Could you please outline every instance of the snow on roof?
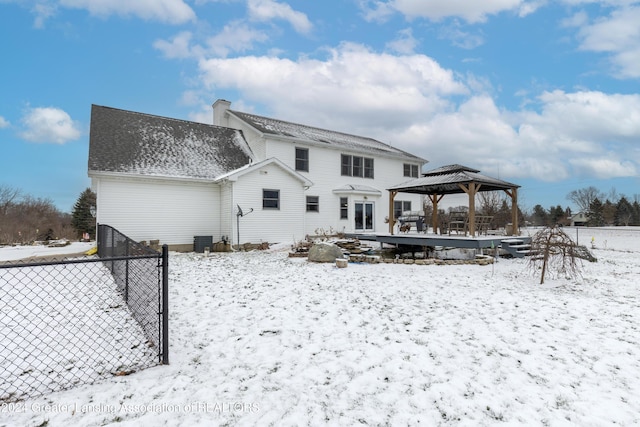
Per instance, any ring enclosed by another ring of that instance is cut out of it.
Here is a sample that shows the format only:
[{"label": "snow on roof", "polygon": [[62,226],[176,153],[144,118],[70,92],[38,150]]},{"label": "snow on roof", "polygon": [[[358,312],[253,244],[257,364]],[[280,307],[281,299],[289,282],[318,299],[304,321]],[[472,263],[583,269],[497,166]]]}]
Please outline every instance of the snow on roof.
[{"label": "snow on roof", "polygon": [[92,109],[88,168],[90,172],[111,172],[143,175],[203,179],[211,179],[250,163],[252,154],[241,132],[237,130],[204,124],[93,105]]},{"label": "snow on roof", "polygon": [[348,184],[335,189],[332,191],[337,194],[342,193],[366,194],[374,194],[381,195],[382,193],[381,191],[375,188],[369,186],[363,185],[356,185]]},{"label": "snow on roof", "polygon": [[247,123],[257,130],[265,134],[299,139],[300,140],[323,144],[333,147],[337,147],[352,151],[391,156],[404,158],[416,162],[426,163],[426,160],[371,138],[353,135],[284,121],[246,113],[230,110],[231,113],[241,120]]}]

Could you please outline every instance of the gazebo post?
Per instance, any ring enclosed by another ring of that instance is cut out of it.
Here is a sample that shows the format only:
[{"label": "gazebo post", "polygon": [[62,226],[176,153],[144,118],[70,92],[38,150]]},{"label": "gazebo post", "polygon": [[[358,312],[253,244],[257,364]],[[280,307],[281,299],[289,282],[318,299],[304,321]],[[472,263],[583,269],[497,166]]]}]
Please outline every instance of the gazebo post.
[{"label": "gazebo post", "polygon": [[519,234],[518,229],[519,231],[518,216],[518,205],[517,198],[518,200],[517,193],[517,188],[513,188],[512,205],[512,214],[513,234],[514,236]]},{"label": "gazebo post", "polygon": [[393,190],[389,190],[389,214],[388,218],[389,226],[389,231],[392,236],[394,233],[394,227],[395,223],[394,214],[394,201],[396,194],[397,196],[398,191]]},{"label": "gazebo post", "polygon": [[475,237],[475,201],[475,197],[477,193],[481,186],[481,184],[477,184],[473,182],[470,182],[467,187],[463,184],[459,184],[459,186],[464,192],[468,194],[469,200],[469,215],[468,219],[469,225],[469,233],[471,237]]},{"label": "gazebo post", "polygon": [[443,195],[433,194],[429,194],[428,196],[432,203],[433,208],[432,217],[432,225],[434,234],[437,234],[438,224],[438,204],[440,200],[445,196]]},{"label": "gazebo post", "polygon": [[518,188],[514,187],[510,189],[504,189],[505,193],[511,197],[512,202],[511,217],[512,227],[512,231],[511,235],[515,236],[518,235],[518,218],[517,189]]}]

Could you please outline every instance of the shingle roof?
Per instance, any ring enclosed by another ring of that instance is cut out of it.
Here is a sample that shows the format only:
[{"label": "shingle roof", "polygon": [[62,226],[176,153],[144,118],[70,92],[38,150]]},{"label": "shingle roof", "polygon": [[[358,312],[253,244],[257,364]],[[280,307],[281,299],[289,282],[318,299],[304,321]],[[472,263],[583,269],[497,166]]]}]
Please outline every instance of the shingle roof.
[{"label": "shingle roof", "polygon": [[468,184],[472,182],[477,184],[481,184],[480,191],[491,191],[518,188],[521,186],[481,174],[478,170],[459,165],[449,165],[426,172],[423,176],[397,185],[388,189],[389,190],[411,193],[424,194],[452,194],[464,192],[458,184]]},{"label": "shingle roof", "polygon": [[229,110],[233,115],[247,123],[257,130],[265,134],[277,136],[293,138],[314,143],[319,143],[338,148],[353,151],[404,158],[411,161],[424,163],[428,162],[426,160],[414,155],[371,138],[359,136],[313,127],[265,117],[233,110]]},{"label": "shingle roof", "polygon": [[194,122],[156,116],[102,106],[92,105],[88,172],[109,172],[155,176],[191,178],[212,180],[223,174],[248,164],[252,159],[252,154],[241,132],[237,130]]}]

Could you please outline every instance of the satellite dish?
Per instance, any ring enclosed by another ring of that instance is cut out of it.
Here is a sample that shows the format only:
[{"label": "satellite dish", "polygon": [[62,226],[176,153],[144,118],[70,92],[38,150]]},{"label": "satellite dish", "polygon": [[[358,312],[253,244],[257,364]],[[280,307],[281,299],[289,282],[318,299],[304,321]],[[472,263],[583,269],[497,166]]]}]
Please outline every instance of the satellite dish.
[{"label": "satellite dish", "polygon": [[242,210],[240,206],[238,204],[237,207],[238,209],[237,216],[241,216],[240,217],[244,215]]}]

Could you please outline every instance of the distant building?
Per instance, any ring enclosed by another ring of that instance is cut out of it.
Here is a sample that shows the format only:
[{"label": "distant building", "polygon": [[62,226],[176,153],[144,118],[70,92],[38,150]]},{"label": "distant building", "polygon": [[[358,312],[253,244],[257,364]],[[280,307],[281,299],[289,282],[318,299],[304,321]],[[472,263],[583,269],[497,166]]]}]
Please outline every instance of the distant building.
[{"label": "distant building", "polygon": [[582,212],[578,212],[580,213],[575,214],[570,217],[570,225],[573,226],[586,226],[589,219],[586,213]]}]

